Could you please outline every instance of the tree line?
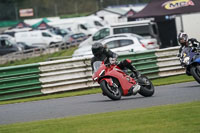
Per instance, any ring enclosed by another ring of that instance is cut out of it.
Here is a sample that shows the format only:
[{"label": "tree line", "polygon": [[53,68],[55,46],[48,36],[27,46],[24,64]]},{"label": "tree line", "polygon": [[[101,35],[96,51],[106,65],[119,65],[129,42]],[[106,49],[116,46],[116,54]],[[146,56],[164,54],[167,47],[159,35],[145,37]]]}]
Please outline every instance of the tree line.
[{"label": "tree line", "polygon": [[146,3],[150,1],[151,0],[1,0],[0,3],[0,19],[1,21],[10,20],[15,20],[28,19],[26,18],[20,17],[19,12],[20,9],[25,9],[29,8],[33,9],[34,14],[32,17],[28,17],[29,18],[47,17],[54,16],[58,16],[72,14],[81,14],[86,13],[90,14],[104,8],[108,6],[133,4]]}]

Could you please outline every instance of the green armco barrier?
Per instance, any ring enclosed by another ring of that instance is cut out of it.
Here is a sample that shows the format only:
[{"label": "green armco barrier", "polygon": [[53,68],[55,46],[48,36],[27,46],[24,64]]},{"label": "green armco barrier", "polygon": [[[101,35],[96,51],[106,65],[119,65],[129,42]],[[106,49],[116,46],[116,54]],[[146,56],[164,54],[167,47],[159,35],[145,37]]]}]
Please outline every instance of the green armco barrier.
[{"label": "green armco barrier", "polygon": [[36,90],[32,91],[28,91],[16,93],[13,93],[8,95],[4,95],[0,96],[0,101],[2,101],[14,99],[28,97],[42,95],[41,91],[39,90]]},{"label": "green armco barrier", "polygon": [[40,71],[39,68],[39,64],[29,64],[27,65],[23,65],[8,67],[4,67],[0,68],[0,101],[26,97],[38,95],[42,95],[41,91],[42,87],[41,88],[41,83],[39,80],[40,76],[39,75]]},{"label": "green armco barrier", "polygon": [[[90,61],[91,58],[85,58],[79,57],[81,58],[76,58],[66,59],[44,62],[33,64],[23,65],[8,67],[4,67],[0,68],[0,101],[28,97],[49,94],[58,92],[69,91],[80,89],[90,88],[95,87],[99,87],[98,84],[94,84],[91,78],[92,74],[91,70]],[[161,49],[155,50],[139,53],[131,53],[133,52],[125,53],[121,53],[118,58],[118,60],[131,59],[133,63],[137,70],[151,79],[156,78],[160,78],[185,73],[185,71],[180,65],[180,61],[176,55],[178,52],[179,47],[173,47],[171,48]]]},{"label": "green armco barrier", "polygon": [[39,64],[28,64],[26,65],[21,65],[17,66],[5,67],[0,68],[0,79],[3,78],[16,76],[20,75],[24,75],[38,73],[40,72],[39,68],[38,70]]},{"label": "green armco barrier", "polygon": [[153,50],[151,51],[140,53],[135,53],[123,54],[118,57],[119,60],[127,59],[131,59],[133,63],[133,64],[136,68],[139,71],[143,74],[147,75],[150,78],[156,78],[160,76],[158,76],[159,68],[157,65],[157,56],[155,55],[155,51]]},{"label": "green armco barrier", "polygon": [[140,53],[128,53],[120,54],[119,58],[118,59],[120,60],[128,58],[134,61],[135,60],[145,59],[149,58],[156,57],[155,52],[155,50],[150,50],[152,51],[148,51]]},{"label": "green armco barrier", "polygon": [[17,77],[13,78],[15,79],[14,81],[12,77],[11,80],[5,79],[1,80],[0,83],[1,83],[0,90],[5,89],[9,89],[19,87],[30,85],[33,85],[41,83],[38,81],[39,77],[39,75],[30,75],[28,79],[27,76],[20,76],[19,78]]}]

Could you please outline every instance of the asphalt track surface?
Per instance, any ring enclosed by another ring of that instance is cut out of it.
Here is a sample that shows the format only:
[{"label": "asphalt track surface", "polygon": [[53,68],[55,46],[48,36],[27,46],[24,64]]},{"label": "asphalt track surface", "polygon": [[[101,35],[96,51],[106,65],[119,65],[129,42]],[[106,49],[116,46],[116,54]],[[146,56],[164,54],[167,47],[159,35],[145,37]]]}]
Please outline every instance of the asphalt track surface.
[{"label": "asphalt track surface", "polygon": [[200,101],[200,85],[196,82],[190,82],[186,83],[183,83],[170,85],[160,86],[155,87],[155,92],[154,96],[150,97],[143,97],[138,94],[135,96],[126,97],[122,97],[122,99],[118,101],[113,101],[104,96],[100,94],[96,94],[72,97],[55,99],[37,101],[21,103],[2,105],[0,105],[0,124],[7,124],[19,122],[23,122],[41,120],[56,118],[60,118],[87,114],[91,114],[116,111],[131,109],[141,108],[154,106],[170,104],[174,104],[195,101]]}]

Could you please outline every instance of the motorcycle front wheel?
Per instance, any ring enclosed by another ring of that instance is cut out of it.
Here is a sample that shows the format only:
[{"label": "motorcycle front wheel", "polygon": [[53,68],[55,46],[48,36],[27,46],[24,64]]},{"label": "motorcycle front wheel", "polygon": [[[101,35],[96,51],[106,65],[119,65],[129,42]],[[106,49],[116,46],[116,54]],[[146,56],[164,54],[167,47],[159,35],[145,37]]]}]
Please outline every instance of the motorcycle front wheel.
[{"label": "motorcycle front wheel", "polygon": [[140,91],[138,93],[143,96],[145,97],[149,97],[153,95],[155,90],[153,85],[151,81],[145,76],[142,75],[140,78],[139,84],[141,85]]},{"label": "motorcycle front wheel", "polygon": [[100,86],[104,94],[110,98],[110,99],[115,100],[120,100],[122,95],[121,89],[120,89],[118,84],[113,81],[115,85],[115,88],[114,86],[110,86],[104,79],[100,84]]},{"label": "motorcycle front wheel", "polygon": [[199,83],[200,83],[200,65],[199,64],[196,66],[194,66],[190,68],[190,71],[195,80]]}]

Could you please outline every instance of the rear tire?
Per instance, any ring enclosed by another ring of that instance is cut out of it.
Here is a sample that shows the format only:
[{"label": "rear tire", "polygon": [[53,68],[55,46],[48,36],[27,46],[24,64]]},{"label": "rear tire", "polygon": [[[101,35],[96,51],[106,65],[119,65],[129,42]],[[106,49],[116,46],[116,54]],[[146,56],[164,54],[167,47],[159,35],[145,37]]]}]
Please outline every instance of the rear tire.
[{"label": "rear tire", "polygon": [[143,76],[139,77],[147,83],[146,85],[139,83],[141,86],[140,91],[138,93],[143,96],[145,97],[149,97],[153,95],[155,90],[153,85],[151,81],[145,76],[141,75]]},{"label": "rear tire", "polygon": [[109,85],[104,79],[100,84],[100,86],[104,94],[110,98],[110,99],[115,100],[120,100],[122,95],[121,89],[120,89],[118,85],[118,87],[114,87],[110,86]]},{"label": "rear tire", "polygon": [[200,83],[200,65],[199,64],[196,66],[191,67],[190,71],[195,80],[199,83]]}]

